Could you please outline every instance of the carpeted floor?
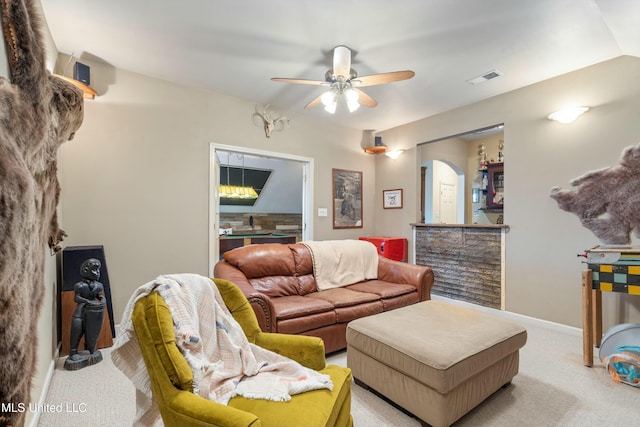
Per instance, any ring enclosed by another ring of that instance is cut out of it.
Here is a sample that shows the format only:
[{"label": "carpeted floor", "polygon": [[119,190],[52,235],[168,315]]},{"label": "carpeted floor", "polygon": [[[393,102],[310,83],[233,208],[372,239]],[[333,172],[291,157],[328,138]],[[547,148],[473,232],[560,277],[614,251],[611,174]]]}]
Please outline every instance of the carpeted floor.
[{"label": "carpeted floor", "polygon": [[[528,340],[520,354],[520,372],[509,386],[500,390],[454,424],[455,427],[572,426],[579,427],[630,426],[639,424],[640,389],[614,383],[598,360],[592,369],[582,365],[582,336],[580,330],[499,311],[473,306],[520,323],[528,330]],[[45,427],[123,426],[130,425],[135,413],[135,394],[132,384],[111,363],[108,349],[103,349],[104,362],[78,371],[64,371],[64,357],[58,361],[45,405],[41,408],[38,426]],[[352,413],[356,427],[381,426],[397,426],[418,427],[421,423],[373,393],[353,384]],[[347,365],[346,351],[328,356],[327,364]],[[452,303],[467,304],[446,300]]]}]

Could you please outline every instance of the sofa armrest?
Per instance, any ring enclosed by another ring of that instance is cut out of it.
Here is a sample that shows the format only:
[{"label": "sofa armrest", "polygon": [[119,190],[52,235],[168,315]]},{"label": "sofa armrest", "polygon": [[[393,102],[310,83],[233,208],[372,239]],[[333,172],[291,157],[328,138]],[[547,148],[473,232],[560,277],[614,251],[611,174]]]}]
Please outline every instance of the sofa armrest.
[{"label": "sofa armrest", "polygon": [[266,295],[256,290],[251,284],[245,275],[237,268],[223,260],[216,263],[214,270],[214,277],[227,280],[238,286],[253,308],[261,330],[265,332],[276,332],[276,321],[275,310],[270,298]]},{"label": "sofa armrest", "polygon": [[311,336],[287,334],[275,333],[260,333],[256,338],[256,345],[294,360],[302,365],[314,370],[318,371],[324,368],[326,364],[324,343],[321,338]]},{"label": "sofa armrest", "polygon": [[434,280],[434,276],[431,267],[400,262],[379,256],[378,271],[378,279],[393,283],[399,283],[412,285],[416,287],[421,301],[429,300],[431,288]]},{"label": "sofa armrest", "polygon": [[164,425],[168,427],[201,426],[239,427],[260,426],[260,419],[255,415],[202,397],[194,394],[188,391],[179,391],[171,399],[167,401],[163,409],[162,414]]}]

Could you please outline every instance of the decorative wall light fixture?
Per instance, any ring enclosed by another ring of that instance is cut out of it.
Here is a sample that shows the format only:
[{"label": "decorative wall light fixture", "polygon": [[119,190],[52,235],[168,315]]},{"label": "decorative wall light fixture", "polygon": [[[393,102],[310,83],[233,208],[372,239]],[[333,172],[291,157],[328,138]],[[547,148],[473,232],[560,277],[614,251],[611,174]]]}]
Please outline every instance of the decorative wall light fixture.
[{"label": "decorative wall light fixture", "polygon": [[383,144],[381,136],[375,136],[374,139],[374,145],[365,147],[364,151],[369,154],[379,154],[386,153],[388,148],[387,147],[387,146]]},{"label": "decorative wall light fixture", "polygon": [[558,121],[559,123],[566,124],[571,123],[577,119],[582,114],[589,110],[589,107],[568,107],[550,114],[548,117],[549,120]]}]

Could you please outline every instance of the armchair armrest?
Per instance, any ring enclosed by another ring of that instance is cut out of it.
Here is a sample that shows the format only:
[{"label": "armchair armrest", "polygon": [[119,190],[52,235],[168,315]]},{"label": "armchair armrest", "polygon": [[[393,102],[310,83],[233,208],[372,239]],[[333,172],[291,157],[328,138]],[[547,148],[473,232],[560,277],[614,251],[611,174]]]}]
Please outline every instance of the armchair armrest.
[{"label": "armchair armrest", "polygon": [[221,277],[234,283],[243,293],[253,308],[259,325],[261,330],[267,332],[275,332],[275,310],[270,298],[266,295],[256,290],[251,284],[247,278],[240,270],[223,260],[215,264],[214,271],[214,277]]},{"label": "armchair armrest", "polygon": [[260,426],[260,420],[256,415],[243,411],[239,409],[206,399],[187,391],[179,390],[171,399],[167,400],[162,413],[165,426],[196,427],[212,426],[227,427],[255,427]]},{"label": "armchair armrest", "polygon": [[434,280],[434,276],[431,267],[405,263],[388,259],[379,255],[378,272],[378,279],[394,283],[399,283],[412,285],[416,287],[421,301],[430,300],[430,291]]},{"label": "armchair armrest", "polygon": [[261,333],[256,336],[256,340],[255,344],[266,349],[277,353],[294,360],[302,365],[314,370],[318,371],[326,367],[324,342],[321,338],[309,336],[275,333]]}]

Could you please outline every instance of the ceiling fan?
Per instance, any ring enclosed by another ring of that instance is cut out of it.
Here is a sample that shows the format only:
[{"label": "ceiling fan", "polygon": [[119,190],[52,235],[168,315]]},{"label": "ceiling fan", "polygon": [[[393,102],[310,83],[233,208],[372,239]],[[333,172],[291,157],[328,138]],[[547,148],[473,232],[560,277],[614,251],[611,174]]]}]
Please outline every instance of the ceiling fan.
[{"label": "ceiling fan", "polygon": [[362,87],[378,85],[409,79],[416,74],[410,70],[390,72],[359,77],[351,67],[351,51],[348,47],[340,45],[334,48],[333,57],[333,69],[326,71],[324,81],[288,78],[271,78],[272,81],[296,84],[319,85],[328,86],[330,90],[310,101],[304,109],[310,109],[321,103],[324,105],[325,110],[331,113],[335,113],[338,98],[343,95],[346,101],[349,111],[353,112],[361,105],[371,108],[377,106],[377,101],[360,89]]}]

